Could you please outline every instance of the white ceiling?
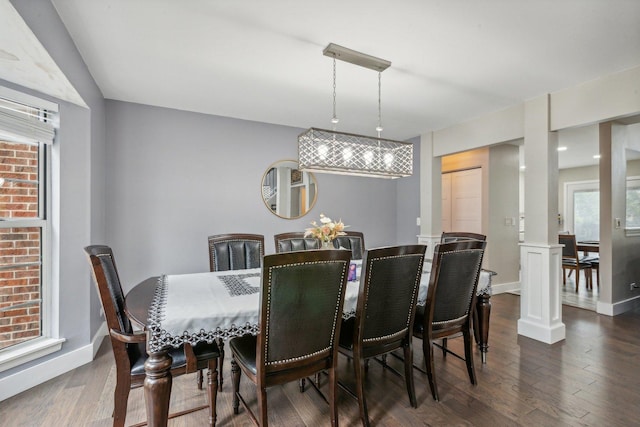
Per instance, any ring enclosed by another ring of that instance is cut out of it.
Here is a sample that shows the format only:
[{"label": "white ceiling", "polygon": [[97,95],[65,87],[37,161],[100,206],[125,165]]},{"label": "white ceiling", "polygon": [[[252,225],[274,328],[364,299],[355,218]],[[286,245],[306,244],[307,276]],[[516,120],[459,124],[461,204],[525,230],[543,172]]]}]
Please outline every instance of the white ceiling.
[{"label": "white ceiling", "polygon": [[[391,67],[382,73],[382,106],[383,138],[406,139],[511,106],[533,97],[565,88],[640,64],[640,0],[464,0],[452,1],[430,0],[395,2],[376,0],[305,2],[286,0],[213,1],[209,0],[52,0],[93,76],[106,98],[298,127],[331,127],[332,105],[332,61],[321,52],[331,42],[391,61]],[[339,61],[337,67],[337,100],[338,130],[373,135],[377,122],[377,72]]]}]

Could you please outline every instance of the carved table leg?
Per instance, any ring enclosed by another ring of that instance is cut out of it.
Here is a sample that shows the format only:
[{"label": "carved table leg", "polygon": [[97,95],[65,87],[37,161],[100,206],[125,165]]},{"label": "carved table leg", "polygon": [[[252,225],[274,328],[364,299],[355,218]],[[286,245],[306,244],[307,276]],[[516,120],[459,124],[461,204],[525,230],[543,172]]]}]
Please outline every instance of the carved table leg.
[{"label": "carved table leg", "polygon": [[145,367],[146,377],[144,381],[144,389],[148,426],[153,427],[167,427],[169,411],[169,403],[171,390],[172,380],[170,369],[172,362],[171,356],[168,353],[168,348],[157,352],[150,353],[148,358],[145,363]]},{"label": "carved table leg", "polygon": [[486,365],[486,356],[488,349],[489,322],[491,309],[490,294],[484,293],[477,296],[476,307],[474,314],[474,331],[475,339],[480,350],[482,363]]}]

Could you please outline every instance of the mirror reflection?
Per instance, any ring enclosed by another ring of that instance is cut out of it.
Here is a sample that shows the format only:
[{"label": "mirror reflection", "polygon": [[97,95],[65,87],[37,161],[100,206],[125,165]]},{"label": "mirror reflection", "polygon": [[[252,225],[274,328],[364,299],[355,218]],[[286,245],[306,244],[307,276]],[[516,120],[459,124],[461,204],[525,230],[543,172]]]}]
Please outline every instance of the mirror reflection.
[{"label": "mirror reflection", "polygon": [[303,216],[312,208],[315,203],[317,195],[317,184],[314,175],[311,173],[298,170],[298,162],[294,160],[283,160],[273,164],[268,168],[263,176],[262,183],[262,197],[265,204],[269,210],[278,216],[287,219],[295,219]]}]

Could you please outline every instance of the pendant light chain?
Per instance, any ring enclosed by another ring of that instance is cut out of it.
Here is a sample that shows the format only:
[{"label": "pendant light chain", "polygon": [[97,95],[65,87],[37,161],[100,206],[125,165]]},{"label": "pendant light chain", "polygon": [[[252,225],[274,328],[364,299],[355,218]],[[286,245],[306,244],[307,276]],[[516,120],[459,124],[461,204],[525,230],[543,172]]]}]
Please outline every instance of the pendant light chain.
[{"label": "pendant light chain", "polygon": [[336,128],[336,124],[340,121],[339,120],[336,115],[336,58],[334,53],[333,58],[333,117],[331,121],[333,125],[333,130],[337,129]]},{"label": "pendant light chain", "polygon": [[378,138],[380,138],[382,130],[383,130],[381,118],[381,72],[379,72],[378,75],[378,125],[376,128],[376,130],[378,134]]}]

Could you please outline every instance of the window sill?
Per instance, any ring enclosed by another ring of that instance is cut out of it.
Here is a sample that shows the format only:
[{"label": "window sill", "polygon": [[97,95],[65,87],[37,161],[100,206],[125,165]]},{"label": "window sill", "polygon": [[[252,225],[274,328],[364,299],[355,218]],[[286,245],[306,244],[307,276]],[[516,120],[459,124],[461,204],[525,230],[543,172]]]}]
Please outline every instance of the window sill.
[{"label": "window sill", "polygon": [[636,228],[625,228],[625,236],[627,237],[636,236],[640,236],[640,228]]},{"label": "window sill", "polygon": [[56,339],[52,338],[41,338],[28,343],[16,346],[16,348],[11,350],[6,350],[6,354],[0,353],[0,372],[4,371],[28,362],[60,350],[65,339],[61,338]]}]

